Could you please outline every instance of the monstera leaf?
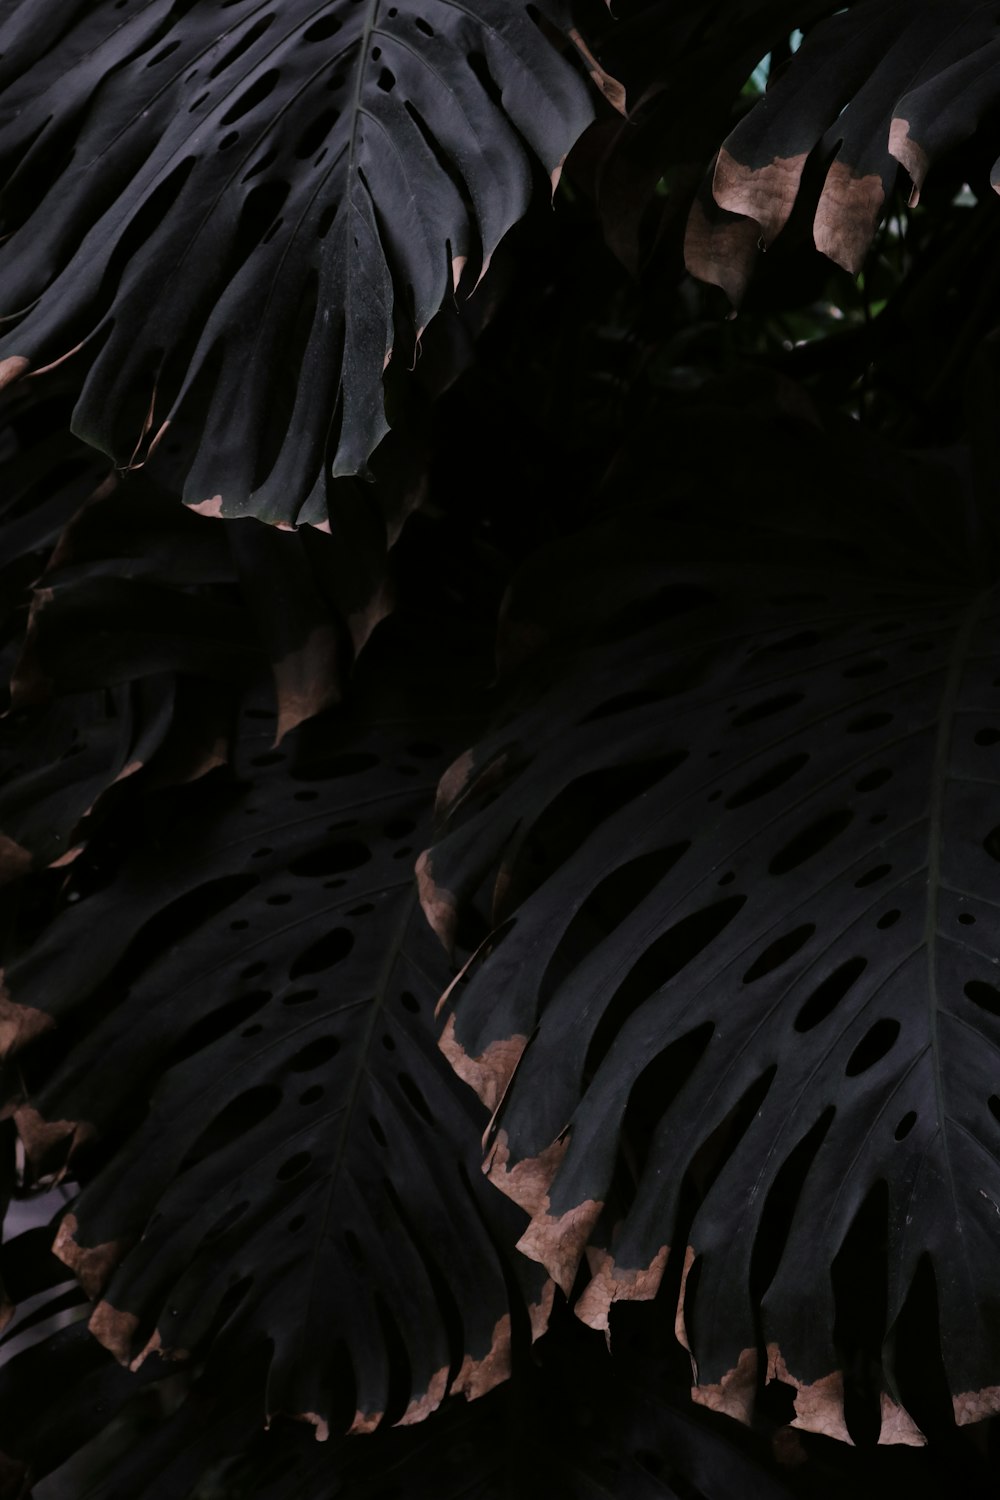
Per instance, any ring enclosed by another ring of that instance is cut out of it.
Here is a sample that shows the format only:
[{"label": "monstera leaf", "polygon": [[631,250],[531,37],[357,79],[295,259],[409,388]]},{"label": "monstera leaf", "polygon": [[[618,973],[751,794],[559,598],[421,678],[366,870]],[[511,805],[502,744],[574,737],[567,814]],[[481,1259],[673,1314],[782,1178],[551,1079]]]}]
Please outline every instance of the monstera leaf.
[{"label": "monstera leaf", "polygon": [[[56,1247],[97,1303],[90,1328],[122,1361],[140,1364],[155,1349],[178,1359],[209,1346],[220,1326],[272,1342],[265,1410],[303,1415],[319,1429],[371,1430],[384,1418],[413,1422],[438,1405],[447,1388],[478,1396],[507,1373],[512,1328],[503,1247],[518,1238],[520,1216],[484,1183],[478,1171],[479,1108],[439,1056],[431,1015],[448,967],[417,901],[413,867],[440,770],[472,708],[449,674],[439,693],[421,663],[441,656],[441,643],[410,621],[373,644],[349,714],[314,719],[274,749],[274,712],[265,696],[251,697],[235,742],[235,779],[224,771],[156,799],[134,798],[108,830],[122,852],[101,864],[103,842],[96,838],[70,869],[62,912],[8,969],[3,1036],[22,1080],[7,1102],[36,1175],[70,1169],[84,1185]],[[543,1318],[553,1290],[544,1271],[531,1266],[522,1296]]]},{"label": "monstera leaf", "polygon": [[[327,525],[327,478],[360,471],[386,431],[381,377],[396,344],[408,365],[423,328],[457,288],[467,261],[480,270],[530,201],[533,153],[552,177],[592,114],[581,72],[544,39],[525,0],[489,0],[472,8],[447,0],[325,0],[325,4],[211,3],[27,0],[5,8],[0,35],[0,158],[3,186],[1,270],[7,331],[0,342],[0,380],[9,380],[74,355],[84,375],[74,428],[121,463],[149,461],[154,474],[210,514]],[[562,0],[537,7],[557,27],[568,20]]]},{"label": "monstera leaf", "polygon": [[[827,437],[811,413],[768,423],[723,408],[689,419],[693,482],[659,507],[636,508],[530,568],[509,609],[504,642],[507,661],[529,657],[507,714],[441,784],[450,830],[421,863],[425,907],[445,939],[461,941],[486,889],[493,930],[450,993],[443,1048],[492,1109],[488,1175],[534,1216],[519,1245],[570,1293],[586,1249],[590,1277],[576,1306],[581,1319],[604,1328],[613,1302],[654,1297],[668,1262],[685,1270],[678,1326],[696,1361],[697,1400],[747,1419],[764,1376],[795,1387],[798,1426],[844,1438],[844,1331],[867,1309],[883,1442],[921,1441],[904,1408],[907,1370],[898,1348],[937,1343],[932,1322],[915,1323],[913,1299],[929,1268],[937,1287],[941,1353],[959,1424],[971,1422],[1000,1406],[1000,1343],[995,1270],[1000,1241],[1000,921],[997,903],[1000,808],[1000,607],[988,533],[944,465],[901,468],[886,487],[871,447],[847,425]],[[739,493],[719,447],[741,453]]]},{"label": "monstera leaf", "polygon": [[[808,192],[803,177],[810,159],[820,167],[818,196],[809,203],[816,247],[853,274],[860,269],[902,165],[912,179],[914,203],[932,163],[974,134],[984,119],[991,119],[1000,95],[1000,5],[971,0],[942,4],[935,0],[863,0],[812,28],[803,46],[723,144],[714,167],[713,203],[696,204],[689,227],[686,259],[694,274],[721,285],[738,301],[760,242],[769,247],[786,224],[800,192]],[[996,152],[1000,144],[992,123],[987,146]],[[997,187],[1000,171],[995,167],[990,181]]]}]

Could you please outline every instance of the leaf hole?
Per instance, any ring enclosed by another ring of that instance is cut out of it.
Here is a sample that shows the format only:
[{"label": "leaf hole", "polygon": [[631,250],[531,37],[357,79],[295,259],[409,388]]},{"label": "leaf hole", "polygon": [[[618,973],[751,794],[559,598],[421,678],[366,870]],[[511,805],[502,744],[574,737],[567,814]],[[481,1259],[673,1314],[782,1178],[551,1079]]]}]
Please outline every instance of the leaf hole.
[{"label": "leaf hole", "polygon": [[810,756],[806,753],[799,753],[784,760],[745,785],[726,800],[725,805],[727,809],[735,809],[748,804],[782,787],[808,763]]},{"label": "leaf hole", "polygon": [[319,991],[315,989],[305,989],[294,991],[283,996],[281,1003],[285,1006],[294,1006],[310,1002],[318,997]]},{"label": "leaf hole", "polygon": [[802,702],[805,696],[802,692],[788,692],[767,699],[744,711],[732,719],[731,727],[741,727],[761,720],[781,712]]},{"label": "leaf hole", "polygon": [[918,1117],[917,1113],[911,1110],[904,1115],[900,1120],[897,1125],[894,1133],[894,1137],[897,1142],[904,1140],[910,1133],[917,1121]]},{"label": "leaf hole", "polygon": [[794,1023],[795,1029],[802,1033],[808,1032],[825,1020],[841,1002],[867,966],[867,960],[859,955],[843,963],[823,980],[799,1010]]},{"label": "leaf hole", "polygon": [[982,980],[970,980],[964,987],[964,992],[967,998],[980,1008],[995,1016],[1000,1016],[1000,990],[994,985]]},{"label": "leaf hole", "polygon": [[321,1037],[310,1042],[291,1059],[288,1065],[290,1070],[294,1072],[311,1071],[322,1066],[340,1052],[340,1040],[335,1037]]},{"label": "leaf hole", "polygon": [[841,809],[816,820],[795,836],[771,861],[768,868],[771,875],[784,875],[803,864],[826,848],[847,829],[853,818],[853,812],[848,809]]},{"label": "leaf hole", "polygon": [[339,927],[321,936],[293,961],[289,971],[289,978],[293,980],[304,976],[322,972],[333,967],[347,957],[354,945],[354,936],[350,929]]},{"label": "leaf hole", "polygon": [[855,1077],[870,1069],[885,1057],[895,1044],[901,1030],[900,1023],[894,1019],[882,1018],[874,1024],[854,1050],[845,1068],[846,1077]]},{"label": "leaf hole", "polygon": [[313,1158],[311,1152],[303,1151],[295,1154],[284,1162],[275,1175],[278,1181],[289,1181],[302,1174],[311,1165]]},{"label": "leaf hole", "polygon": [[815,932],[815,924],[804,924],[775,940],[762,952],[743,976],[743,984],[749,984],[773,972],[784,964],[800,950]]}]

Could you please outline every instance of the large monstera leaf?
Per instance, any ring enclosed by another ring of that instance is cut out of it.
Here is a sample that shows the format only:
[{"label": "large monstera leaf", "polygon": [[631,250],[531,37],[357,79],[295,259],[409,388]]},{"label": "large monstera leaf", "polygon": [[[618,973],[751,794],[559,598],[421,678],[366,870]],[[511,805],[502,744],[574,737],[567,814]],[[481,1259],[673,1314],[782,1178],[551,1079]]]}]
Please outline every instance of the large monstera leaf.
[{"label": "large monstera leaf", "polygon": [[[808,195],[816,247],[853,274],[859,272],[902,165],[910,176],[915,204],[930,166],[987,124],[986,148],[994,153],[1000,146],[993,117],[1000,94],[1000,5],[974,0],[862,0],[812,28],[800,50],[726,140],[715,163],[711,192],[696,205],[688,229],[687,262],[694,274],[723,286],[738,302],[761,244],[769,247],[787,223],[801,192]],[[995,188],[1000,180],[995,166],[990,179]],[[819,171],[806,172],[811,161]]]},{"label": "large monstera leaf", "polygon": [[[409,365],[421,331],[456,289],[468,260],[471,282],[530,201],[533,155],[552,176],[592,115],[588,89],[578,69],[543,36],[525,0],[489,0],[471,7],[446,0],[326,0],[323,4],[149,0],[26,1],[5,8],[0,34],[0,171],[3,180],[0,273],[7,330],[0,342],[0,381],[14,378],[72,355],[85,372],[74,428],[121,463],[149,461],[153,473],[210,513],[327,525],[327,480],[361,470],[387,429],[381,377],[398,340],[401,361]],[[557,27],[569,22],[563,0],[536,7]]]},{"label": "large monstera leaf", "polygon": [[[117,845],[137,850],[101,867],[98,840],[72,866],[62,913],[8,970],[3,1037],[22,1081],[8,1102],[36,1174],[69,1168],[84,1185],[56,1245],[97,1305],[89,1326],[123,1362],[141,1363],[155,1349],[177,1358],[209,1348],[221,1324],[229,1340],[271,1340],[265,1410],[306,1416],[320,1430],[372,1430],[382,1419],[414,1422],[438,1405],[447,1388],[478,1396],[507,1373],[512,1328],[503,1247],[517,1239],[519,1216],[484,1183],[477,1169],[483,1120],[437,1050],[431,1013],[448,967],[416,899],[413,865],[440,770],[469,711],[449,678],[445,705],[385,628],[347,715],[315,719],[274,749],[274,709],[251,699],[236,739],[234,781],[226,771],[153,801],[136,798],[118,820]],[[552,1290],[542,1269],[531,1266],[523,1299],[543,1312]]]},{"label": "large monstera leaf", "polygon": [[[504,652],[530,662],[501,724],[454,767],[442,788],[450,830],[421,863],[426,909],[451,942],[488,891],[493,929],[450,992],[444,1050],[495,1113],[487,1164],[490,1178],[534,1215],[520,1246],[571,1293],[585,1249],[590,1276],[576,1310],[593,1327],[606,1327],[613,1302],[654,1297],[667,1264],[684,1275],[678,1326],[694,1357],[699,1401],[747,1419],[764,1376],[795,1386],[798,1425],[844,1438],[844,1329],[861,1323],[875,1365],[873,1419],[885,1442],[921,1441],[904,1407],[907,1373],[897,1348],[939,1346],[926,1309],[916,1332],[909,1309],[929,1267],[937,1284],[941,1353],[959,1424],[971,1422],[1000,1406],[1000,1347],[996,1271],[1000,1240],[1000,917],[1000,602],[986,537],[943,465],[889,488],[861,437],[837,430],[838,451],[808,418],[769,426],[722,409],[690,423],[698,486],[671,505],[632,512],[532,567],[510,606]],[[720,430],[740,452],[745,481],[737,496],[717,447]]]}]

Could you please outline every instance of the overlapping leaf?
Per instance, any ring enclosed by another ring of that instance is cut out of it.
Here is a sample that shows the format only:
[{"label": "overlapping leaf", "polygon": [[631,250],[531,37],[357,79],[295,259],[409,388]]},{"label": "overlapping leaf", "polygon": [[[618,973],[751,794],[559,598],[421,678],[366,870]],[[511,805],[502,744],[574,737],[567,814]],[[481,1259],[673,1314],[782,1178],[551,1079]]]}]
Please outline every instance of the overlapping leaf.
[{"label": "overlapping leaf", "polygon": [[[448,970],[419,908],[412,871],[445,748],[470,712],[449,675],[444,705],[418,664],[437,653],[409,626],[410,651],[375,650],[351,717],[315,719],[274,749],[274,711],[258,698],[247,708],[236,743],[236,783],[221,774],[178,792],[142,823],[136,798],[119,842],[137,851],[91,878],[100,845],[73,864],[64,911],[7,973],[6,1037],[24,1083],[9,1103],[34,1168],[43,1174],[67,1163],[86,1183],[57,1247],[98,1303],[90,1327],[126,1363],[160,1349],[176,1356],[208,1345],[221,1321],[272,1341],[265,1409],[305,1415],[322,1431],[421,1418],[451,1389],[476,1396],[507,1374],[512,1321],[501,1246],[519,1233],[510,1210],[477,1173],[480,1115],[437,1052],[431,1012]],[[544,1316],[546,1275],[533,1266],[523,1294]],[[345,1354],[355,1391],[344,1395]]]},{"label": "overlapping leaf", "polygon": [[[451,830],[422,863],[426,908],[445,937],[490,886],[495,932],[453,991],[444,1049],[496,1112],[489,1176],[534,1215],[520,1246],[570,1292],[586,1246],[591,1275],[577,1312],[599,1328],[616,1300],[652,1298],[667,1264],[685,1263],[679,1329],[694,1353],[700,1401],[747,1418],[764,1375],[795,1386],[798,1425],[844,1438],[843,1341],[861,1297],[884,1442],[920,1441],[904,1407],[906,1372],[894,1355],[915,1286],[928,1265],[936,1280],[943,1362],[960,1424],[997,1409],[1000,1374],[995,1268],[1000,1239],[1000,922],[996,898],[1000,816],[1000,607],[989,539],[944,467],[900,469],[886,486],[874,448],[847,429],[831,445],[811,416],[768,423],[719,407],[671,438],[675,480],[688,442],[690,493],[649,512],[638,509],[532,568],[510,608],[507,651],[539,657],[505,720],[454,769],[441,791],[452,806]],[[742,488],[732,490],[728,446],[741,453]],[[842,1269],[858,1243],[865,1271],[852,1281]],[[937,1347],[933,1325],[923,1321],[916,1344]],[[693,1181],[701,1194],[693,1219],[683,1206]]]},{"label": "overlapping leaf", "polygon": [[[919,0],[863,0],[812,28],[800,51],[723,144],[714,167],[712,195],[694,208],[688,230],[687,261],[694,274],[723,286],[737,302],[741,296],[761,240],[768,247],[786,225],[800,192],[807,193],[816,247],[852,273],[860,269],[902,165],[911,177],[915,202],[931,164],[985,126],[991,151],[1000,147],[994,117],[1000,98],[1000,6],[980,0]],[[815,166],[816,189],[804,186],[809,163]],[[990,181],[997,188],[1000,176],[995,166]]]},{"label": "overlapping leaf", "polygon": [[[73,354],[85,373],[75,430],[123,463],[147,459],[154,475],[212,514],[327,525],[328,476],[357,473],[387,430],[381,377],[395,345],[408,365],[421,331],[455,289],[467,260],[480,269],[529,204],[533,154],[553,176],[592,114],[587,87],[575,66],[545,39],[522,0],[488,0],[471,8],[449,0],[344,0],[276,5],[263,0],[73,4],[29,0],[6,9],[0,36],[0,155],[3,177],[0,279],[7,330],[0,342],[0,379],[10,379]],[[556,25],[568,22],[563,0],[548,0],[539,8]]]}]

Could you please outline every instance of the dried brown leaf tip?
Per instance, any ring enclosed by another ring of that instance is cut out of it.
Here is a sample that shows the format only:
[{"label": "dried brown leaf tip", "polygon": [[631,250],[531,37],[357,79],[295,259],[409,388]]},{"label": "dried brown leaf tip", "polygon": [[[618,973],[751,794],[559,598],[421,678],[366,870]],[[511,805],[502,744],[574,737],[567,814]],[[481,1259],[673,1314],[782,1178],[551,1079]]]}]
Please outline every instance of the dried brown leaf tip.
[{"label": "dried brown leaf tip", "polygon": [[527,1038],[520,1035],[492,1042],[477,1056],[469,1056],[455,1037],[455,1017],[450,1015],[438,1044],[455,1073],[473,1088],[490,1112],[496,1109],[504,1094],[527,1043]]},{"label": "dried brown leaf tip", "polygon": [[437,884],[434,877],[430,850],[423,852],[418,859],[415,868],[420,902],[429,923],[444,946],[450,950],[453,944],[454,933],[457,917],[457,902],[453,893]]},{"label": "dried brown leaf tip", "polygon": [[104,1300],[96,1305],[88,1324],[89,1331],[122,1365],[129,1366],[132,1357],[131,1350],[139,1319],[136,1315],[115,1308]]},{"label": "dried brown leaf tip", "polygon": [[589,75],[606,100],[619,114],[626,115],[626,92],[623,84],[604,69],[593,54],[580,33],[575,27],[568,32],[569,38],[587,67]]},{"label": "dried brown leaf tip", "polygon": [[1000,1411],[1000,1385],[986,1387],[979,1391],[968,1391],[955,1396],[953,1400],[956,1423],[960,1426],[970,1425],[997,1415]]},{"label": "dried brown leaf tip", "polygon": [[447,1389],[449,1371],[447,1365],[433,1375],[425,1394],[411,1400],[403,1415],[395,1425],[400,1426],[413,1425],[422,1421],[440,1406]]},{"label": "dried brown leaf tip", "polygon": [[576,1305],[576,1315],[589,1326],[608,1332],[610,1307],[615,1302],[653,1300],[661,1282],[669,1253],[669,1246],[663,1244],[647,1268],[630,1269],[617,1266],[612,1256],[606,1251],[595,1251],[592,1278]]},{"label": "dried brown leaf tip", "polygon": [[8,1059],[34,1039],[55,1025],[54,1019],[46,1013],[33,1007],[14,1002],[3,984],[3,972],[0,970],[0,1058]]},{"label": "dried brown leaf tip", "polygon": [[796,1417],[791,1425],[799,1429],[831,1437],[853,1446],[844,1415],[844,1392],[842,1371],[834,1371],[814,1382],[802,1382],[791,1373],[777,1345],[772,1343],[768,1345],[767,1383],[776,1379],[796,1389],[795,1404]]},{"label": "dried brown leaf tip", "polygon": [[26,374],[30,366],[30,361],[26,358],[19,356],[10,356],[0,361],[0,391],[12,384]]},{"label": "dried brown leaf tip", "polygon": [[556,1287],[554,1282],[550,1278],[545,1284],[538,1302],[529,1304],[528,1308],[531,1330],[531,1339],[533,1343],[547,1331],[553,1307]]},{"label": "dried brown leaf tip", "polygon": [[926,1446],[927,1440],[907,1411],[896,1402],[886,1391],[881,1394],[881,1422],[879,1440],[880,1445]]},{"label": "dried brown leaf tip", "polygon": [[719,207],[731,213],[742,215],[757,222],[766,245],[770,245],[785,225],[793,208],[807,157],[806,153],[785,157],[776,157],[763,167],[753,168],[737,160],[723,148],[719,153],[713,177],[713,194]]},{"label": "dried brown leaf tip", "polygon": [[859,274],[879,220],[885,200],[885,188],[881,177],[876,174],[856,176],[846,164],[834,160],[829,170],[814,218],[814,239],[816,248],[853,275]]},{"label": "dried brown leaf tip", "polygon": [[313,1411],[293,1414],[293,1420],[301,1421],[310,1424],[314,1427],[316,1440],[320,1442],[328,1441],[330,1431],[328,1421]]},{"label": "dried brown leaf tip", "polygon": [[69,1267],[76,1277],[87,1296],[93,1300],[99,1296],[126,1250],[126,1244],[119,1240],[92,1247],[81,1246],[77,1241],[78,1222],[74,1214],[68,1213],[61,1222],[52,1249],[56,1257]]},{"label": "dried brown leaf tip", "polygon": [[891,121],[888,146],[890,154],[902,165],[912,179],[913,187],[909,199],[909,207],[915,207],[919,201],[921,189],[930,165],[930,160],[926,152],[910,135],[910,122],[901,118],[896,118]]},{"label": "dried brown leaf tip", "polygon": [[94,1137],[93,1127],[86,1123],[69,1120],[46,1120],[34,1106],[22,1105],[13,1110],[14,1123],[33,1171],[40,1176],[57,1171],[61,1177],[67,1169],[76,1151]]},{"label": "dried brown leaf tip", "polygon": [[714,204],[710,206],[697,198],[691,207],[685,231],[684,258],[687,270],[698,279],[720,287],[726,294],[734,308],[739,306],[746,292],[758,255],[759,227],[754,220],[724,212]]},{"label": "dried brown leaf tip", "polygon": [[6,884],[22,877],[31,867],[32,857],[29,851],[7,836],[0,833],[0,885]]},{"label": "dried brown leaf tip", "polygon": [[746,1425],[750,1425],[754,1406],[757,1384],[758,1354],[755,1348],[746,1348],[740,1355],[736,1366],[725,1374],[720,1382],[713,1384],[699,1384],[692,1387],[692,1398],[698,1404],[732,1417]]},{"label": "dried brown leaf tip", "polygon": [[[691,1348],[686,1328],[685,1307],[685,1298],[688,1278],[696,1258],[696,1252],[693,1246],[686,1246],[684,1264],[682,1270],[677,1309],[675,1317],[675,1335],[679,1343],[691,1355]],[[697,1379],[697,1369],[692,1355],[692,1363],[695,1379]]]},{"label": "dried brown leaf tip", "polygon": [[511,1370],[511,1318],[507,1313],[494,1326],[490,1350],[482,1359],[474,1359],[467,1354],[452,1386],[453,1394],[464,1394],[468,1400],[474,1400],[483,1395],[508,1378]]},{"label": "dried brown leaf tip", "polygon": [[380,1426],[384,1412],[365,1413],[358,1409],[348,1431],[348,1435],[366,1435],[375,1431]]},{"label": "dried brown leaf tip", "polygon": [[543,1265],[566,1295],[570,1294],[578,1265],[590,1235],[603,1207],[601,1202],[590,1199],[556,1216],[550,1213],[549,1189],[569,1145],[568,1135],[554,1142],[535,1158],[529,1158],[511,1165],[507,1133],[500,1130],[483,1166],[492,1183],[533,1217],[516,1247],[529,1258]]},{"label": "dried brown leaf tip", "polygon": [[188,509],[200,515],[212,518],[221,518],[223,502],[221,494],[217,494],[203,501],[187,504]]}]

